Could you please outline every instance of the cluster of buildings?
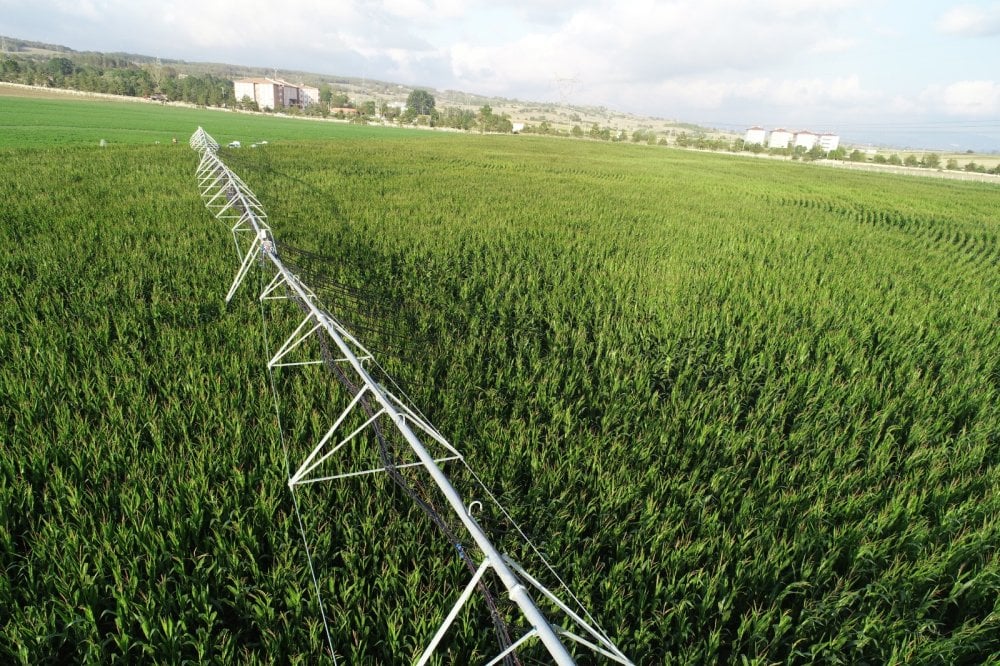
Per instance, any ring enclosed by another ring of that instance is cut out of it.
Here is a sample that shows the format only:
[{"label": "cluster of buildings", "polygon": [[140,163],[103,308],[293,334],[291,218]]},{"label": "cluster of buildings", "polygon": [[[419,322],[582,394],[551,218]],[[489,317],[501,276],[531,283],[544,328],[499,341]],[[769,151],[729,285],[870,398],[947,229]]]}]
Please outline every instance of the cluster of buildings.
[{"label": "cluster of buildings", "polygon": [[264,78],[247,78],[234,81],[235,100],[240,103],[245,97],[256,103],[260,110],[268,109],[276,111],[292,107],[296,107],[301,109],[319,101],[319,88],[300,84],[293,84],[280,79]]},{"label": "cluster of buildings", "polygon": [[747,129],[744,138],[745,145],[757,144],[771,148],[783,149],[801,147],[808,151],[818,144],[826,152],[835,150],[839,147],[840,141],[839,135],[828,133],[818,134],[807,130],[792,132],[782,128],[773,129],[769,132],[762,127],[757,126]]}]

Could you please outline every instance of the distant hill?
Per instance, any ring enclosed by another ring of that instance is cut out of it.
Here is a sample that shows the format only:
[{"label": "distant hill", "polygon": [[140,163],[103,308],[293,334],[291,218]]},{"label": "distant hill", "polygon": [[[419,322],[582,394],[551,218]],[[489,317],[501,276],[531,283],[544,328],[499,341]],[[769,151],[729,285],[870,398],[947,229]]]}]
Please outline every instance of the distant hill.
[{"label": "distant hill", "polygon": [[[150,72],[155,80],[157,72],[167,72],[184,77],[213,77],[205,87],[217,88],[221,81],[260,76],[270,76],[317,86],[328,85],[336,91],[344,93],[359,104],[366,101],[403,104],[415,86],[368,78],[294,70],[270,69],[224,63],[196,62],[123,52],[78,51],[66,46],[0,35],[0,50],[17,58],[39,61],[63,57],[79,62],[102,65],[106,63],[129,63]],[[514,122],[536,127],[544,123],[554,133],[569,134],[577,125],[586,135],[595,126],[608,130],[612,137],[633,137],[636,131],[654,133],[674,144],[681,135],[711,141],[732,141],[743,134],[741,130],[712,128],[670,119],[647,117],[595,106],[532,101],[490,96],[449,89],[442,90],[427,86],[416,86],[433,93],[439,109],[446,106],[475,112],[485,105],[491,106],[494,112],[507,114]],[[961,153],[970,148],[979,153],[1000,153],[1000,137],[985,134],[941,133],[894,133],[888,136],[883,133],[843,132],[844,145],[871,145],[886,149],[921,149]],[[210,98],[218,101],[220,93],[217,89]]]},{"label": "distant hill", "polygon": [[32,41],[24,40],[12,37],[0,36],[0,51],[7,53],[23,53],[38,52],[61,53],[75,53],[74,50],[64,46]]},{"label": "distant hill", "polygon": [[971,149],[977,153],[995,153],[1000,152],[1000,137],[994,135],[953,132],[935,132],[931,133],[909,132],[907,133],[894,133],[890,141],[875,134],[866,136],[867,141],[879,145],[886,145],[890,147],[917,148],[947,152],[964,152]]},{"label": "distant hill", "polygon": [[298,70],[270,69],[225,63],[193,62],[132,53],[80,51],[64,46],[0,35],[0,48],[18,57],[38,60],[60,57],[84,61],[107,60],[128,62],[144,68],[169,68],[183,76],[210,76],[227,79],[261,76],[272,76],[317,86],[325,84],[345,93],[360,102],[372,99],[389,102],[404,102],[415,87],[431,91],[440,106],[477,110],[487,104],[499,113],[507,113],[514,121],[530,124],[548,123],[554,130],[567,132],[576,124],[586,131],[594,125],[610,128],[614,134],[623,131],[630,135],[635,130],[649,130],[666,134],[683,132],[717,138],[721,135],[731,136],[735,134],[666,119],[646,117],[594,106],[539,102],[491,96],[449,89],[442,90],[429,86],[413,86],[375,79],[335,74],[323,74]]}]

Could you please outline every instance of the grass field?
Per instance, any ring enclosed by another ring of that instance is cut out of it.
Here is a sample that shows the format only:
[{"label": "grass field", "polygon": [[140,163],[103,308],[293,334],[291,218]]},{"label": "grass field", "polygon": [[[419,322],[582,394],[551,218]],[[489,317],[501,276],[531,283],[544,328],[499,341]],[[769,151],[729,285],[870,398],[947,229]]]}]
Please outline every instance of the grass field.
[{"label": "grass field", "polygon": [[[193,176],[198,157],[187,148],[149,145],[162,127],[184,140],[200,123],[220,140],[267,138],[267,148],[222,153],[260,198],[278,239],[329,256],[323,271],[398,307],[387,324],[410,341],[387,361],[437,427],[466,455],[617,643],[637,663],[990,663],[1000,660],[1000,299],[1000,234],[994,185],[875,175],[642,146],[545,139],[394,132],[318,123],[314,138],[295,134],[313,123],[171,108],[53,101],[32,130],[17,129],[29,110],[0,97],[4,147],[0,149],[0,314],[2,454],[0,458],[0,658],[14,663],[127,662],[313,663],[324,653],[319,614],[285,482],[283,454],[267,382],[261,312],[247,289],[228,310],[220,302],[236,267],[228,234],[201,206]],[[464,583],[457,561],[406,497],[377,480],[324,487],[303,499],[335,646],[351,664],[413,661]],[[306,448],[339,396],[316,376],[282,375],[284,437]],[[473,662],[489,650],[489,634],[462,619],[440,663]],[[93,139],[119,125],[147,143],[96,148]],[[66,128],[67,145],[45,146],[40,125]],[[266,320],[272,337],[292,320],[276,310]]]},{"label": "grass field", "polygon": [[[18,147],[70,145],[97,145],[102,139],[111,144],[171,144],[173,137],[178,139],[180,148],[186,148],[186,141],[196,126],[219,127],[214,138],[226,143],[237,139],[246,144],[260,141],[371,137],[376,129],[330,121],[283,118],[210,109],[185,108],[131,100],[113,101],[83,98],[24,95],[21,90],[0,86],[0,147]],[[402,132],[409,136],[423,136],[423,131],[388,128],[378,128],[379,136],[387,132]]]}]

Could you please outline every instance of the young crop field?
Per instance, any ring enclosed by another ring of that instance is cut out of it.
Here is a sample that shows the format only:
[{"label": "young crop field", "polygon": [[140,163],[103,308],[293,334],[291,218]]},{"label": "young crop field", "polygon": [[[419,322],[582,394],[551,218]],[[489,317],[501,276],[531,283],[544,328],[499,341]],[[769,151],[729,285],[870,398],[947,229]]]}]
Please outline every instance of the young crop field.
[{"label": "young crop field", "polygon": [[215,138],[226,143],[237,140],[249,145],[253,142],[296,139],[360,138],[371,137],[376,130],[382,136],[386,132],[418,137],[426,135],[423,131],[389,128],[372,128],[329,121],[276,117],[271,115],[238,113],[212,109],[188,108],[150,103],[134,99],[119,101],[62,96],[64,99],[23,95],[23,90],[0,85],[0,148],[9,147],[86,145],[97,146],[102,139],[111,146],[118,144],[170,144],[175,137],[183,148],[194,127],[202,125],[219,129],[214,133]]},{"label": "young crop field", "polygon": [[[429,418],[465,456],[616,643],[635,663],[987,663],[1000,661],[1000,190],[988,184],[904,178],[641,146],[523,137],[390,132],[316,123],[330,133],[307,140],[267,127],[269,146],[220,153],[262,200],[277,240],[317,253],[317,272],[363,291],[379,324],[366,341]],[[199,156],[185,146],[94,144],[45,148],[33,137],[0,151],[0,315],[0,420],[0,660],[13,663],[118,662],[312,663],[323,659],[326,640],[290,495],[282,441],[303,448],[324,430],[338,387],[309,372],[281,374],[280,429],[264,363],[296,312],[275,308],[262,318],[256,273],[228,308],[222,300],[237,267],[228,230],[204,209],[193,177]],[[412,663],[467,580],[451,548],[407,497],[379,477],[317,486],[302,497],[333,644],[343,663]],[[453,627],[438,663],[478,663],[490,651],[491,637],[472,612]],[[186,111],[162,121],[184,141],[199,123],[219,139],[248,138],[227,124],[235,114]],[[503,522],[486,513],[487,530]]]}]

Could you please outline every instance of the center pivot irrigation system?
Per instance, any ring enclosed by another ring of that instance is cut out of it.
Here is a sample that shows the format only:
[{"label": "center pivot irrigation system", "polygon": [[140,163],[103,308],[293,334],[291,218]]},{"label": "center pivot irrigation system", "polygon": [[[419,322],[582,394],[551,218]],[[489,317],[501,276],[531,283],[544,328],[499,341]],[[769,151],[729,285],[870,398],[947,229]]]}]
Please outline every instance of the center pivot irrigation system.
[{"label": "center pivot irrigation system", "polygon": [[[260,203],[246,184],[223,163],[218,154],[219,144],[199,126],[189,144],[202,156],[196,172],[201,195],[209,211],[231,229],[241,265],[225,298],[228,304],[255,265],[262,271],[260,300],[262,312],[266,301],[285,300],[297,306],[304,318],[267,362],[277,408],[278,400],[274,371],[281,367],[323,365],[351,396],[349,403],[294,471],[290,464],[288,484],[298,513],[297,486],[377,473],[386,473],[428,515],[454,547],[472,576],[416,663],[426,664],[465,604],[477,589],[489,610],[501,651],[486,664],[521,664],[517,653],[536,637],[555,664],[575,664],[569,645],[605,659],[622,664],[633,664],[607,636],[518,527],[513,526],[576,607],[576,611],[495,546],[470,510],[480,502],[466,504],[440,465],[449,462],[475,476],[461,455],[409,401],[371,354],[324,305],[319,296],[299,279],[296,267],[280,253]],[[350,451],[352,440],[356,448],[367,443],[377,449],[380,467],[330,474],[325,465]],[[336,658],[311,555],[310,567],[332,657]],[[319,360],[292,361],[308,348],[319,346]],[[553,623],[535,601],[540,598],[566,626]],[[482,489],[513,524],[513,520],[484,485]],[[498,584],[505,590],[512,607],[493,591]],[[308,555],[309,545],[300,515],[299,522]],[[294,258],[296,250],[288,247],[288,255]]]}]

